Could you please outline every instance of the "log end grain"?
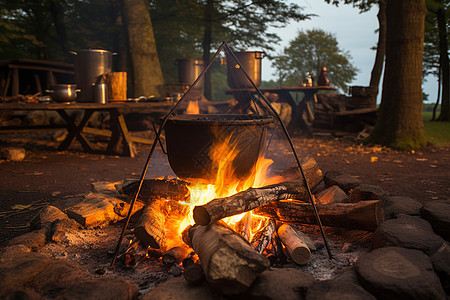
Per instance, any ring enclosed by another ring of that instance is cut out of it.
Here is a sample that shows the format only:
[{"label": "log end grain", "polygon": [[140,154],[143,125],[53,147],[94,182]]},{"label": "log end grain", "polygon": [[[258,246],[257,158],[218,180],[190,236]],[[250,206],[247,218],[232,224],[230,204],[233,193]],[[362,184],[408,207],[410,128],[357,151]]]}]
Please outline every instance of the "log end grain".
[{"label": "log end grain", "polygon": [[140,240],[143,244],[155,249],[160,249],[161,246],[155,238],[150,235],[144,227],[136,227],[134,230],[134,234],[136,238]]},{"label": "log end grain", "polygon": [[292,250],[292,251],[290,254],[293,262],[300,265],[304,265],[308,263],[310,259],[311,255],[311,253],[309,249],[307,248],[303,248],[299,247]]},{"label": "log end grain", "polygon": [[209,213],[205,207],[201,206],[196,206],[193,210],[193,217],[196,224],[200,225],[205,226],[211,223],[211,217],[209,214]]}]

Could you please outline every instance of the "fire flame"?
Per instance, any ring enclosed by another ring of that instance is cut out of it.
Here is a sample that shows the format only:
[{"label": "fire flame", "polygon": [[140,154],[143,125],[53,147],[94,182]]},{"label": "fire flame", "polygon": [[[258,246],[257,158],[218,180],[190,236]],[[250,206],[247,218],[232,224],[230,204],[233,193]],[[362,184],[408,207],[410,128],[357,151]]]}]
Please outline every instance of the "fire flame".
[{"label": "fire flame", "polygon": [[198,101],[189,101],[187,106],[186,113],[189,114],[199,114],[200,112],[199,105]]},{"label": "fire flame", "polygon": [[[230,143],[230,137],[221,142],[213,146],[210,154],[213,161],[213,165],[217,166],[217,174],[214,184],[193,183],[189,186],[190,194],[190,203],[184,203],[190,206],[190,213],[169,230],[171,238],[181,237],[181,233],[187,226],[195,223],[193,216],[192,211],[195,206],[205,204],[216,198],[226,197],[247,189],[251,187],[259,187],[267,185],[269,168],[273,161],[262,156],[258,160],[250,175],[244,180],[239,180],[233,176],[233,168],[232,163],[238,152],[236,148],[236,143]],[[249,212],[223,219],[229,226],[237,231],[238,224],[244,216],[250,217],[250,230],[248,238],[250,240],[253,235],[263,227],[267,218],[255,215]]]}]

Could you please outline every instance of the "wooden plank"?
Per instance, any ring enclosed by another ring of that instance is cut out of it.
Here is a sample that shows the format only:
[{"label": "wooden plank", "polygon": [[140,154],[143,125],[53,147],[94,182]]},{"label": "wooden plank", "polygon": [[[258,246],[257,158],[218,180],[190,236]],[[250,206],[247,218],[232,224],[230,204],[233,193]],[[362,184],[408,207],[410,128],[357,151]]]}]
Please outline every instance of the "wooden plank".
[{"label": "wooden plank", "polygon": [[344,116],[351,115],[362,114],[373,113],[378,111],[378,108],[376,107],[370,107],[372,108],[367,108],[352,110],[337,112],[334,114],[337,116]]}]

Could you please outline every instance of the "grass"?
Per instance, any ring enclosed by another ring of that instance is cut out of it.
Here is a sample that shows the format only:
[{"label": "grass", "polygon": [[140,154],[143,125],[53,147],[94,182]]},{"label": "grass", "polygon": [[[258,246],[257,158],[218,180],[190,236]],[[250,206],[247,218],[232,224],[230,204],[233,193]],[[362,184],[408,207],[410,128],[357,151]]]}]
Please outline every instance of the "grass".
[{"label": "grass", "polygon": [[450,146],[450,122],[438,122],[430,121],[432,114],[431,112],[423,112],[423,119],[425,131],[426,135],[431,143],[436,146]]}]

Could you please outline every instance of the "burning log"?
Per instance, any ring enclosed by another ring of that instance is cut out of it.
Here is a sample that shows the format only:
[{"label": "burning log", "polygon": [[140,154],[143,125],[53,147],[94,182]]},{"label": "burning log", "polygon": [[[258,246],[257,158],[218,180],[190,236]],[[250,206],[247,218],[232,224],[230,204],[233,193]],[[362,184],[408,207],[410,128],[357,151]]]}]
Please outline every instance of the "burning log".
[{"label": "burning log", "polygon": [[[149,202],[156,199],[170,199],[176,201],[180,201],[189,202],[190,197],[190,193],[188,188],[186,182],[178,180],[147,179],[143,181],[143,182],[138,199],[141,199],[142,201]],[[139,181],[132,181],[131,183],[126,181],[122,184],[116,185],[117,190],[122,194],[126,195],[130,197],[134,197],[138,189],[139,185]]]},{"label": "burning log", "polygon": [[252,220],[252,216],[250,212],[246,212],[244,216],[236,225],[236,232],[242,236],[242,237],[248,241],[250,241],[251,236]]},{"label": "burning log", "polygon": [[191,251],[192,250],[188,247],[183,245],[184,246],[179,246],[171,248],[164,253],[162,257],[162,262],[167,265],[170,264],[175,264],[173,263],[179,264],[188,256]]},{"label": "burning log", "polygon": [[282,243],[277,233],[275,231],[275,233],[272,237],[272,248],[271,248],[274,254],[278,260],[279,262],[284,263],[287,261],[287,257],[284,251]]},{"label": "burning log", "polygon": [[186,281],[194,285],[198,285],[202,284],[205,280],[205,277],[201,264],[195,263],[185,269],[183,275]]},{"label": "burning log", "polygon": [[249,288],[259,273],[260,273],[269,266],[269,262],[266,257],[258,253],[239,235],[231,229],[224,222],[220,221],[206,226],[200,226],[196,225],[186,228],[183,234],[183,239],[199,256],[206,279],[210,284],[218,288],[225,294],[238,294],[243,292]]},{"label": "burning log", "polygon": [[147,204],[144,208],[141,216],[137,222],[134,229],[134,234],[137,239],[139,239],[144,246],[149,246],[152,248],[158,249],[161,248],[165,235],[165,217],[161,210],[161,201],[156,201],[156,200]]},{"label": "burning log", "polygon": [[[319,212],[321,220],[324,225],[340,227],[350,229],[360,229],[369,231],[373,231],[384,221],[384,210],[379,200],[363,201],[356,203],[340,203],[318,204],[317,208]],[[309,204],[293,201],[281,201],[259,207],[254,211],[256,214],[268,217],[273,217],[283,222],[307,224],[317,224],[313,210]]]},{"label": "burning log", "polygon": [[254,235],[251,242],[250,243],[253,248],[259,253],[262,253],[271,241],[273,235],[276,230],[276,223],[274,219],[270,219],[265,227]]},{"label": "burning log", "polygon": [[288,224],[282,224],[278,229],[277,233],[280,238],[282,242],[285,246],[294,263],[301,265],[307,264],[311,256],[310,250],[304,241],[300,237],[295,228]]},{"label": "burning log", "polygon": [[[202,206],[196,206],[193,211],[193,216],[196,224],[203,225],[207,225],[224,218],[246,212],[273,201],[291,199],[297,199],[309,201],[309,196],[303,180],[297,179],[270,185],[258,188],[251,188],[228,197],[222,198],[217,198]],[[306,158],[302,164],[304,172],[311,190],[323,180],[322,173],[314,159]]]}]

